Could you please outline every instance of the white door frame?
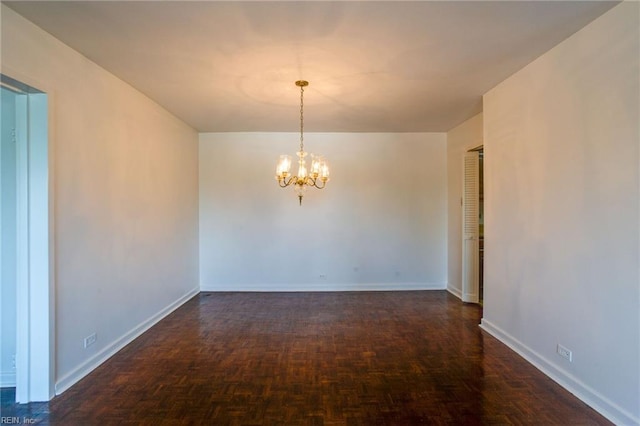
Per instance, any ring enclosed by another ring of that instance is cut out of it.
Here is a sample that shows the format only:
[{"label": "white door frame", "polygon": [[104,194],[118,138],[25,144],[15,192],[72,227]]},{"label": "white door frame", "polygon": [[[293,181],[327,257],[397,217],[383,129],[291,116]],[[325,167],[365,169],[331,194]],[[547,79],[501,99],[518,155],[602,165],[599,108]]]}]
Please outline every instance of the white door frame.
[{"label": "white door frame", "polygon": [[53,249],[51,206],[50,158],[49,151],[50,114],[48,95],[17,81],[2,75],[3,84],[8,84],[21,90],[26,94],[18,96],[15,106],[23,112],[17,115],[16,131],[17,147],[17,278],[16,299],[17,321],[16,344],[16,402],[49,401],[54,395],[54,355],[55,329],[54,324]]}]

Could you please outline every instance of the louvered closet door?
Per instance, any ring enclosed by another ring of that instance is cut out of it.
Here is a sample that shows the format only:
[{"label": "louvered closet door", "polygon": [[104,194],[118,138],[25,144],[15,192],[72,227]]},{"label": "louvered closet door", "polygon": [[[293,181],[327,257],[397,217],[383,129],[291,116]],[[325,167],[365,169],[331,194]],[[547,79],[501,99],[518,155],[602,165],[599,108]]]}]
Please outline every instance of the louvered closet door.
[{"label": "louvered closet door", "polygon": [[463,233],[462,298],[463,302],[475,303],[479,303],[479,152],[472,151],[465,153],[464,160],[463,195]]}]

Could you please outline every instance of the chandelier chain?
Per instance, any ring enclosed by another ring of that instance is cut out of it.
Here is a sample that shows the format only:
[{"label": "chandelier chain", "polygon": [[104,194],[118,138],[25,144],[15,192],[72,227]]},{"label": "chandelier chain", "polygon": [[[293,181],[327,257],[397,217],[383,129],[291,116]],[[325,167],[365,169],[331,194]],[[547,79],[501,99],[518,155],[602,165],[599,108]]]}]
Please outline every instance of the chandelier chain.
[{"label": "chandelier chain", "polygon": [[304,88],[305,87],[301,86],[300,105],[300,152],[303,152],[303,98]]}]

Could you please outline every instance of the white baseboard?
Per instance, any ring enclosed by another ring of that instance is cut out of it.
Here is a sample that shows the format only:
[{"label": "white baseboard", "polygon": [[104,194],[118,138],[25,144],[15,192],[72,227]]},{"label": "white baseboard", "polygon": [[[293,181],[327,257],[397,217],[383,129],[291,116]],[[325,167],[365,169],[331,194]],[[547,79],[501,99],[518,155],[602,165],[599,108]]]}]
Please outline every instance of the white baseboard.
[{"label": "white baseboard", "polygon": [[462,294],[461,290],[458,289],[450,286],[447,286],[447,291],[458,298],[458,299],[462,300]]},{"label": "white baseboard", "polygon": [[0,387],[15,387],[16,385],[16,374],[15,369],[14,371],[10,371],[0,372]]},{"label": "white baseboard", "polygon": [[121,337],[56,382],[55,387],[55,394],[59,395],[83,378],[108,359],[123,348],[182,305],[201,291],[197,288],[190,291],[151,317],[132,329]]},{"label": "white baseboard", "polygon": [[345,283],[340,284],[322,283],[296,284],[273,284],[251,283],[249,284],[201,284],[200,291],[223,292],[340,292],[363,291],[405,291],[428,290],[446,290],[446,283]]},{"label": "white baseboard", "polygon": [[542,356],[528,347],[506,332],[485,319],[482,319],[480,326],[482,329],[506,345],[542,372],[616,425],[640,425],[640,419],[580,381],[580,380],[552,363]]}]

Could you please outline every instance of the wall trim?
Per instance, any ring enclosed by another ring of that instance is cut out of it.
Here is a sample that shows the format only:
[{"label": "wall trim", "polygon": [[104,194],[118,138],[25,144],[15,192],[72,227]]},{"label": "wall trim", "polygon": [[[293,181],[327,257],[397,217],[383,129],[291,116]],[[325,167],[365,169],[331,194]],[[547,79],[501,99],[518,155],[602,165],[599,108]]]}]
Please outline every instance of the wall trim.
[{"label": "wall trim", "polygon": [[462,300],[462,295],[461,290],[458,289],[454,287],[447,285],[447,286],[446,290],[453,295],[459,299]]},{"label": "wall trim", "polygon": [[270,284],[260,283],[238,284],[210,284],[201,284],[200,290],[204,292],[336,292],[359,291],[405,291],[428,290],[446,290],[446,283],[343,283],[339,284],[331,283],[284,284]]},{"label": "wall trim", "polygon": [[4,372],[0,372],[0,387],[15,387],[16,385],[16,372],[14,371],[6,371]]},{"label": "wall trim", "polygon": [[579,379],[560,368],[535,351],[530,348],[491,322],[483,318],[479,327],[503,343],[518,354],[535,367],[568,391],[615,424],[624,425],[631,425],[640,424],[640,419],[580,381]]},{"label": "wall trim", "polygon": [[157,313],[133,328],[118,339],[93,356],[56,382],[55,387],[55,391],[56,395],[60,395],[80,380],[86,376],[112,356],[163,319],[199,293],[200,289],[196,288],[191,290],[161,310]]}]

